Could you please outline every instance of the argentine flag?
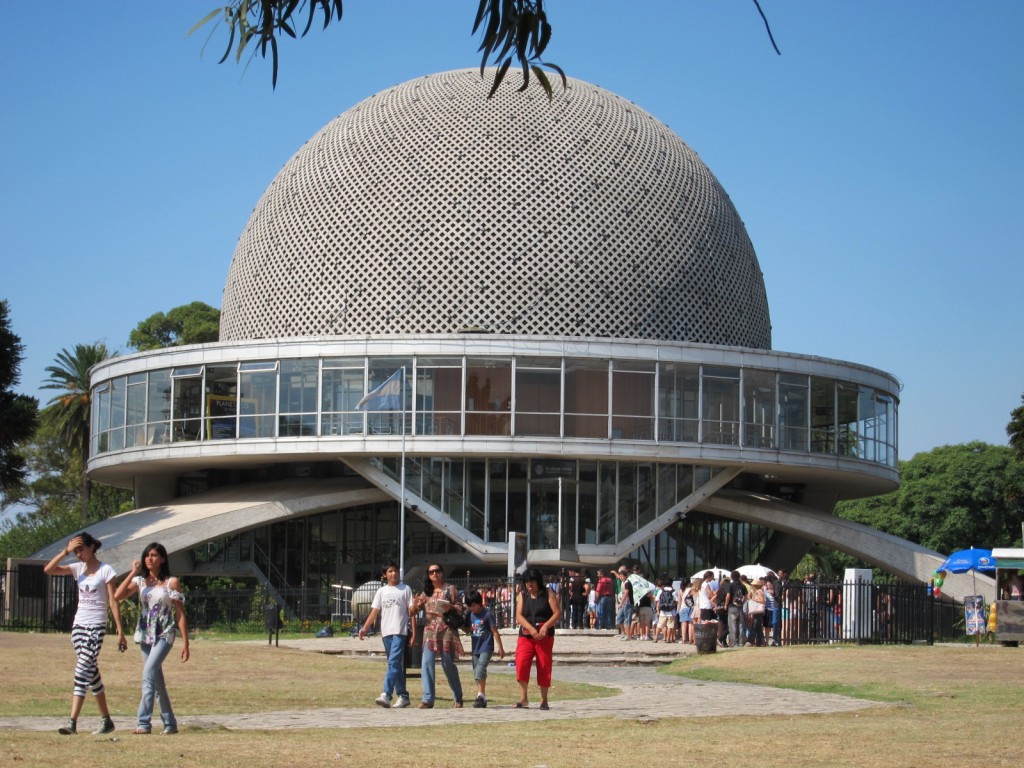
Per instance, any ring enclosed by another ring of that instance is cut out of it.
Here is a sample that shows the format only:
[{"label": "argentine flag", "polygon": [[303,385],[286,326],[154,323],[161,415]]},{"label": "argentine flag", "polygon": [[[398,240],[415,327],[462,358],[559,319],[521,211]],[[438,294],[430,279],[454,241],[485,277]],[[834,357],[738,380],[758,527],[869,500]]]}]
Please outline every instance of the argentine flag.
[{"label": "argentine flag", "polygon": [[401,404],[404,368],[400,368],[378,387],[364,396],[356,405],[356,410],[375,411],[381,411],[400,410]]}]

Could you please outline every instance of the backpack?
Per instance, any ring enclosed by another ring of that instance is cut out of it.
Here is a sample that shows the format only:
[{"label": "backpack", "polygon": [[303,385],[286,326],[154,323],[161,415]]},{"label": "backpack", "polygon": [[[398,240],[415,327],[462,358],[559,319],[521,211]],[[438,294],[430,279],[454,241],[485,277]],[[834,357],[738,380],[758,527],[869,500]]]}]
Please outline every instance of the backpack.
[{"label": "backpack", "polygon": [[670,612],[675,610],[675,600],[673,592],[670,590],[663,589],[660,594],[658,600],[658,609],[662,612]]}]

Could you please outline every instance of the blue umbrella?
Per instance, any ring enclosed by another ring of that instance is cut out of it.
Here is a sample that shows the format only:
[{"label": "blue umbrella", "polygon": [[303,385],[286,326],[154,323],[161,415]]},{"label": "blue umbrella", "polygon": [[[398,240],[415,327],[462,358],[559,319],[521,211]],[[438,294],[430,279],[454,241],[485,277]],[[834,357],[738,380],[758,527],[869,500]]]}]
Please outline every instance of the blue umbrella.
[{"label": "blue umbrella", "polygon": [[972,575],[972,593],[977,591],[974,576],[976,572],[990,572],[995,570],[995,563],[991,549],[977,548],[973,547],[952,553],[942,565],[937,569],[938,573],[943,571],[955,574],[962,574],[970,571]]},{"label": "blue umbrella", "polygon": [[957,574],[965,573],[969,571],[988,572],[995,570],[995,563],[991,549],[973,548],[953,552],[937,570]]}]

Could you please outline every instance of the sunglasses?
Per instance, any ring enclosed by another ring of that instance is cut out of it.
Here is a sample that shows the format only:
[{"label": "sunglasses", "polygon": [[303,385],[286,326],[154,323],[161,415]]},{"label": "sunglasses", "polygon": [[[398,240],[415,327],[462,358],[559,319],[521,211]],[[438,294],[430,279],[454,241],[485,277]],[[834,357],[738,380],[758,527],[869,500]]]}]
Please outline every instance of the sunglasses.
[{"label": "sunglasses", "polygon": [[436,574],[440,574],[443,573],[443,570],[439,568],[432,568],[427,571],[428,575]]}]

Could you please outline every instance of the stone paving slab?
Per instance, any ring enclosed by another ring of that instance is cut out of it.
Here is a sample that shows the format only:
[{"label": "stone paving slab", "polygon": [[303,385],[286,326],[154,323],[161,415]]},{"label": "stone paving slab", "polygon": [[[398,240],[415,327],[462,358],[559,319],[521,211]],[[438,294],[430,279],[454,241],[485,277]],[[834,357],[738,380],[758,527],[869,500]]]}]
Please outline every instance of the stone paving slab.
[{"label": "stone paving slab", "polygon": [[[669,645],[640,641],[622,642],[611,636],[597,638],[591,632],[576,636],[565,633],[556,637],[556,651],[606,657],[614,654],[633,657],[634,661],[625,665],[559,664],[555,662],[550,711],[541,711],[535,702],[527,709],[515,709],[512,703],[496,702],[483,709],[474,709],[470,698],[463,709],[453,709],[450,699],[438,699],[433,710],[419,710],[415,681],[411,708],[390,711],[378,707],[312,709],[239,714],[179,716],[179,727],[186,729],[273,730],[312,728],[337,728],[429,726],[442,719],[449,724],[496,723],[517,720],[552,720],[605,717],[645,720],[673,717],[709,717],[770,712],[793,715],[844,712],[889,705],[832,694],[821,694],[742,684],[695,681],[657,672],[653,667],[637,665],[635,656],[650,653],[663,659],[696,652],[693,646]],[[380,638],[341,638],[288,640],[280,645],[322,652],[364,654],[381,651]],[[617,695],[597,699],[558,701],[557,692],[558,681],[591,683],[620,689]],[[55,731],[64,719],[51,717],[0,717],[0,729]],[[120,734],[128,735],[135,722],[127,718],[114,720]],[[725,650],[729,653],[780,653],[776,648]],[[502,637],[507,653],[514,649],[515,636]],[[496,666],[491,674],[512,674],[507,666]],[[450,695],[441,676],[438,681],[438,693]],[[83,730],[90,727],[88,718],[83,721]],[[535,686],[531,683],[531,693],[538,695]]]}]

